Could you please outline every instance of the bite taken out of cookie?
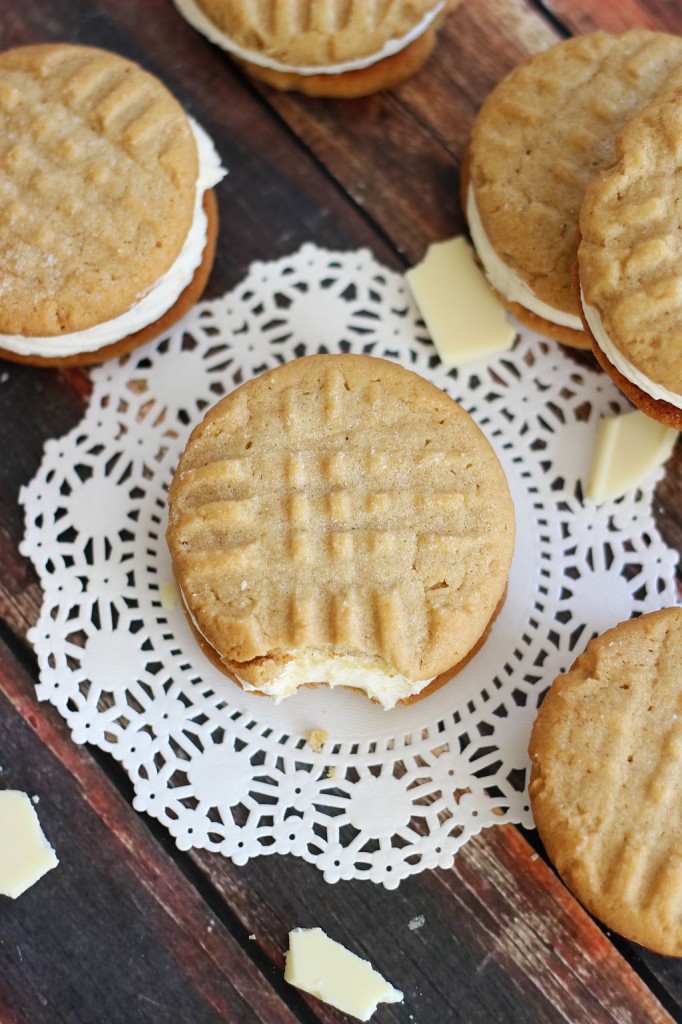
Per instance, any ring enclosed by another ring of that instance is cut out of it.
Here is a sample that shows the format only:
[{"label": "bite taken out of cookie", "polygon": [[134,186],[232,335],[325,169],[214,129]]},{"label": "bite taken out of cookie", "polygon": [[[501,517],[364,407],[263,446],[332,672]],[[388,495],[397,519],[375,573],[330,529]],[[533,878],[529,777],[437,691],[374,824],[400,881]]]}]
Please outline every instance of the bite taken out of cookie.
[{"label": "bite taken out of cookie", "polygon": [[423,697],[450,679],[482,645],[504,599],[514,543],[514,511],[504,471],[491,446],[469,415],[450,397],[420,376],[386,360],[360,355],[304,356],[248,382],[219,402],[192,433],[170,486],[168,543],[185,610],[206,653],[246,689],[281,701],[303,685],[341,685],[361,690],[386,708]]}]

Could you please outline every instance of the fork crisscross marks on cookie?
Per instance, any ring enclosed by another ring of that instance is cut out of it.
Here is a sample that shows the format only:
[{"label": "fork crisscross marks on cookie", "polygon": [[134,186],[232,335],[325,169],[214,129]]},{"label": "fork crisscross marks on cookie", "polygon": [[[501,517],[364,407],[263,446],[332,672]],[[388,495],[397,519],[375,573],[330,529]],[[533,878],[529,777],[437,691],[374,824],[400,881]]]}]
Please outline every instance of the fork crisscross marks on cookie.
[{"label": "fork crisscross marks on cookie", "polygon": [[600,919],[619,932],[662,952],[682,954],[682,608],[669,608],[623,623],[590,643],[585,654],[553,686],[538,717],[531,742],[533,773],[530,790],[535,820],[548,853],[569,886]]},{"label": "fork crisscross marks on cookie", "polygon": [[389,40],[404,36],[438,5],[436,0],[321,0],[198,0],[198,5],[204,13],[218,28],[242,47],[259,52],[294,66],[321,65],[358,58],[377,52]]},{"label": "fork crisscross marks on cookie", "polygon": [[592,177],[614,160],[616,135],[638,111],[660,93],[682,83],[682,38],[668,34],[636,29],[616,37],[600,31],[563,41],[514,69],[489,95],[473,126],[468,173],[485,234],[495,254],[529,288],[535,298],[555,310],[577,317],[581,313],[573,282],[573,268],[577,255],[578,216],[585,187]]},{"label": "fork crisscross marks on cookie", "polygon": [[198,165],[196,147],[186,115],[162,84],[136,65],[113,54],[85,47],[58,44],[20,48],[0,55],[0,221],[12,229],[2,233],[0,279],[3,301],[0,313],[0,333],[43,336],[82,330],[122,314],[158,281],[179,254],[192,221]]},{"label": "fork crisscross marks on cookie", "polygon": [[586,189],[580,216],[582,238],[579,253],[580,281],[585,304],[597,312],[608,342],[616,350],[609,355],[613,362],[622,357],[626,364],[617,367],[650,396],[682,404],[682,299],[679,268],[682,257],[680,193],[679,177],[682,170],[682,87],[667,92],[640,111],[621,132],[617,144],[617,160],[591,182]]},{"label": "fork crisscross marks on cookie", "polygon": [[504,590],[513,540],[513,522],[506,481],[494,453],[466,413],[438,389],[400,367],[366,356],[303,358],[248,383],[220,403],[191,436],[171,489],[169,542],[180,587],[201,632],[228,663],[237,664],[302,647],[380,657],[410,678],[427,678],[453,665],[480,638]]}]

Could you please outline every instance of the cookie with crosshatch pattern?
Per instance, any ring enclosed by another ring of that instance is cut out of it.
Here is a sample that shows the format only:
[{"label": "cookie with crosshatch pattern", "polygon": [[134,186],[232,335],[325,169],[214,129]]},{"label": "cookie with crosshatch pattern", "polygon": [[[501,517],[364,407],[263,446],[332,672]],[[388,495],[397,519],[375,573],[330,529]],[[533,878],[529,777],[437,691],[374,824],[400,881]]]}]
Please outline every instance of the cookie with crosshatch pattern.
[{"label": "cookie with crosshatch pattern", "polygon": [[671,607],[621,623],[593,641],[565,674],[557,678],[543,702],[533,729],[529,749],[532,765],[529,790],[535,822],[548,855],[569,888],[607,927],[660,953],[682,956],[682,607]]},{"label": "cookie with crosshatch pattern", "polygon": [[194,27],[227,52],[253,76],[280,90],[294,90],[314,96],[346,98],[362,96],[396,86],[411,76],[429,57],[434,47],[438,28],[445,14],[459,5],[460,0],[399,0],[379,4],[365,0],[197,0],[174,0],[178,10]]},{"label": "cookie with crosshatch pattern", "polygon": [[420,376],[386,360],[360,355],[323,355],[303,357],[249,381],[220,401],[191,434],[169,490],[168,542],[183,603],[205,651],[246,688],[281,699],[305,684],[322,683],[360,688],[386,707],[420,697],[445,682],[482,643],[505,595],[514,542],[514,513],[506,478],[496,454],[470,416],[450,397]]},{"label": "cookie with crosshatch pattern", "polygon": [[532,328],[573,347],[590,348],[590,340],[582,325],[580,304],[574,288],[573,269],[577,256],[578,217],[585,187],[593,176],[613,162],[617,134],[638,111],[660,93],[682,84],[682,37],[639,29],[618,36],[597,32],[568,39],[533,57],[510,72],[491,93],[476,118],[462,177],[463,204],[477,253],[493,286],[516,317]]},{"label": "cookie with crosshatch pattern", "polygon": [[626,125],[617,140],[617,160],[587,185],[580,213],[579,277],[584,319],[597,359],[629,399],[650,417],[682,431],[682,281],[679,268],[682,264],[682,144],[682,87],[654,100]]},{"label": "cookie with crosshatch pattern", "polygon": [[0,356],[40,365],[84,364],[118,356],[161,332],[184,314],[203,289],[212,263],[217,223],[216,204],[210,188],[224,174],[211,142],[159,80],[122,56],[89,47],[60,43],[24,46],[0,54]]}]

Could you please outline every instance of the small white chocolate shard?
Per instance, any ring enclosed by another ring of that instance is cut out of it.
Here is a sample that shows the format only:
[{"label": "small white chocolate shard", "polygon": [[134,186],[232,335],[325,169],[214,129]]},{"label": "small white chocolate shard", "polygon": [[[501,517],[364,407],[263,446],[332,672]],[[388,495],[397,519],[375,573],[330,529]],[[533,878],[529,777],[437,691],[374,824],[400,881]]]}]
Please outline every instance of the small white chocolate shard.
[{"label": "small white chocolate shard", "polygon": [[380,1002],[393,1003],[402,1002],[403,994],[387,982],[369,963],[330,938],[319,928],[299,929],[289,932],[289,950],[286,957],[285,980],[340,1010],[362,1021],[368,1021]]}]

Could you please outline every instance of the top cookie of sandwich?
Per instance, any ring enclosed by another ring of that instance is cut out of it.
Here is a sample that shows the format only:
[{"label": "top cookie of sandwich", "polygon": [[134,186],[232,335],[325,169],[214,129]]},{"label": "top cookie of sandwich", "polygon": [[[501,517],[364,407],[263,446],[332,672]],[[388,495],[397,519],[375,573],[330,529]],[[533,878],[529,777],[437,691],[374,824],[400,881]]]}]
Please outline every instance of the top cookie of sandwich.
[{"label": "top cookie of sandwich", "polygon": [[626,359],[621,371],[654,398],[675,399],[682,410],[682,88],[656,99],[629,122],[618,138],[616,162],[587,186],[580,216],[581,241],[579,255],[581,287],[586,306],[594,308],[614,353],[606,353],[620,370],[618,355]]},{"label": "top cookie of sandwich", "polygon": [[682,956],[682,607],[671,607],[623,622],[590,642],[584,654],[552,686],[541,707],[533,729],[529,748],[532,764],[530,791],[534,819],[548,854],[570,889],[606,925],[631,939],[664,954]]},{"label": "top cookie of sandwich", "polygon": [[482,432],[454,400],[424,379],[386,360],[356,355],[303,357],[250,381],[220,401],[192,433],[170,488],[168,541],[181,593],[198,629],[228,668],[256,684],[274,675],[292,652],[321,652],[379,659],[414,681],[434,677],[460,662],[481,638],[504,595],[514,542],[513,508],[502,466]]},{"label": "top cookie of sandwich", "polygon": [[399,0],[390,4],[370,2],[366,0],[196,0],[197,6],[221,31],[241,47],[293,67],[322,67],[366,57],[379,52],[386,43],[404,36],[417,27],[429,13],[443,5],[433,0]]},{"label": "top cookie of sandwich", "polygon": [[129,60],[97,49],[64,44],[26,46],[0,55],[0,334],[48,336],[85,329],[124,313],[165,273],[180,252],[192,221],[198,165],[196,146],[186,113],[161,83]]},{"label": "top cookie of sandwich", "polygon": [[579,210],[587,181],[614,160],[616,135],[627,121],[664,88],[682,85],[682,38],[638,29],[617,37],[600,32],[569,39],[534,57],[511,72],[490,95],[475,121],[470,147],[469,180],[486,235],[497,255],[542,302],[579,320],[580,310],[573,282],[573,267],[577,254],[577,230]]}]

